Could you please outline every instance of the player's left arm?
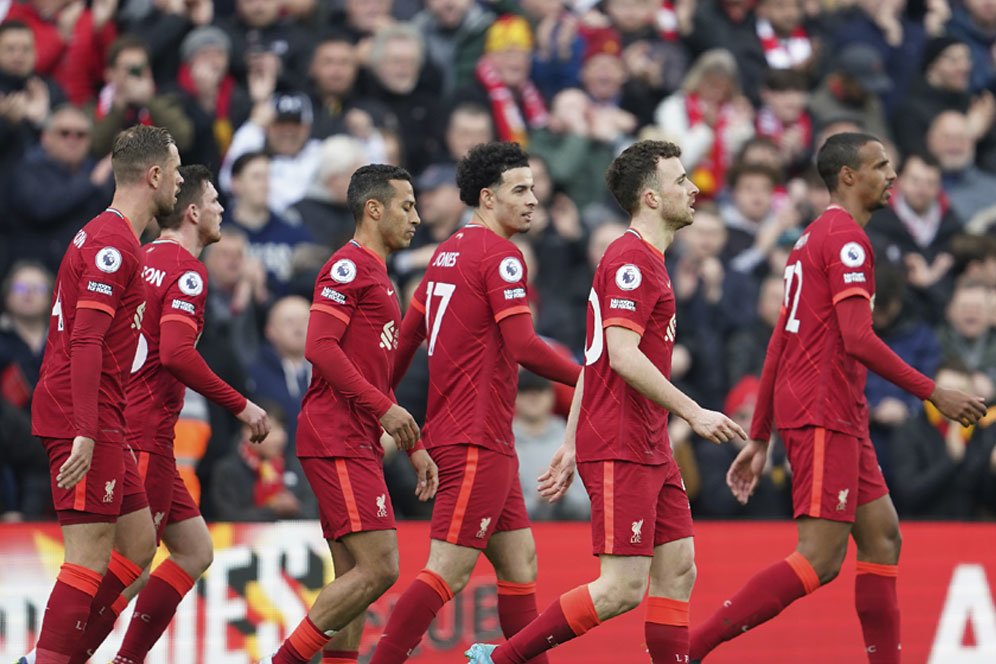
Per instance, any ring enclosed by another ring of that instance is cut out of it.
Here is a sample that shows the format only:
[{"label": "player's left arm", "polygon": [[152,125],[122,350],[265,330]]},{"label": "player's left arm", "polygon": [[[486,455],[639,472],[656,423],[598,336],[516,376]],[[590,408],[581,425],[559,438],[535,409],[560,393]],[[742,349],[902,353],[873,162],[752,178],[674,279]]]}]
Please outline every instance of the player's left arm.
[{"label": "player's left arm", "polygon": [[578,383],[581,368],[578,364],[563,356],[536,334],[529,311],[507,316],[498,321],[503,340],[516,362],[531,371],[548,379],[574,387]]},{"label": "player's left arm", "polygon": [[875,334],[872,325],[871,308],[867,300],[859,296],[853,296],[837,300],[835,306],[845,351],[868,368],[891,382],[923,400],[930,400],[946,417],[968,424],[975,423],[986,414],[985,399],[956,390],[939,387],[930,379],[905,362]]},{"label": "player's left arm", "polygon": [[671,383],[639,347],[642,337],[636,330],[616,325],[605,327],[605,342],[611,368],[631,387],[655,403],[687,421],[697,434],[714,443],[727,442],[738,436],[746,440],[747,435],[740,426],[721,413],[705,409]]}]

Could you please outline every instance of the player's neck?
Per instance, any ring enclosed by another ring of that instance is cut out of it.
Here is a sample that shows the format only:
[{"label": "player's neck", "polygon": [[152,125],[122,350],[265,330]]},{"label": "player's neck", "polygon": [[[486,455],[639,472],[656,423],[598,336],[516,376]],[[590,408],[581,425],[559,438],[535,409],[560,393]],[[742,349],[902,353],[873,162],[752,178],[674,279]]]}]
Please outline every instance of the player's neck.
[{"label": "player's neck", "polygon": [[850,214],[859,226],[865,227],[870,220],[871,212],[859,204],[848,200],[846,196],[837,193],[831,195],[831,205],[841,208]]},{"label": "player's neck", "polygon": [[186,232],[179,230],[166,229],[162,231],[158,239],[165,241],[172,241],[177,243],[196,258],[200,256],[204,246],[199,239],[195,225],[192,232]]},{"label": "player's neck", "polygon": [[369,221],[360,225],[357,229],[353,237],[353,241],[380,257],[385,263],[388,256],[391,252],[386,244],[377,232],[370,230],[370,228],[375,226],[375,222]]},{"label": "player's neck", "polygon": [[504,239],[510,239],[514,233],[510,234],[506,228],[484,210],[475,207],[473,216],[470,223],[480,225],[490,230]]},{"label": "player's neck", "polygon": [[139,192],[132,189],[118,188],[109,207],[121,213],[129,223],[136,237],[140,238],[155,215],[155,204],[145,191]]},{"label": "player's neck", "polygon": [[632,218],[631,223],[631,227],[639,233],[643,240],[650,244],[663,254],[668,247],[672,244],[675,233],[675,229],[663,226],[658,219],[652,219],[638,215]]}]

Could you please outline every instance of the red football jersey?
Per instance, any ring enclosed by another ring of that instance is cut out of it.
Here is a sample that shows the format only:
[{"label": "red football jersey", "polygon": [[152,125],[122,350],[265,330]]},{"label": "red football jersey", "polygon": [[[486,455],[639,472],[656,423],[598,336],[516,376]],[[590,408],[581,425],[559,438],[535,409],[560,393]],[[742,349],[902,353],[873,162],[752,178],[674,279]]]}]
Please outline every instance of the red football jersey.
[{"label": "red football jersey", "polygon": [[517,364],[503,340],[498,322],[508,316],[529,313],[524,259],[519,249],[511,242],[483,226],[472,224],[466,226],[439,245],[413,298],[412,305],[425,314],[430,378],[426,420],[422,433],[426,447],[470,443],[510,455],[514,453],[514,440],[511,426],[518,381]]},{"label": "red football jersey", "polygon": [[875,290],[873,253],[867,235],[848,212],[837,206],[830,206],[820,217],[809,225],[789,255],[785,272],[783,348],[777,367],[773,399],[775,426],[780,429],[814,426],[851,434],[868,433],[868,409],[865,397],[866,367],[846,353],[834,305],[845,297],[858,296],[873,300]]},{"label": "red football jersey", "polygon": [[[340,341],[341,348],[363,378],[385,395],[392,396],[391,379],[400,330],[401,314],[398,296],[388,274],[384,260],[352,239],[333,254],[320,273],[313,293],[312,315],[333,315],[348,325]],[[377,417],[339,393],[315,371],[304,398],[298,421],[296,448],[298,457],[352,457],[381,458],[384,452],[379,442],[382,429]]]},{"label": "red football jersey", "polygon": [[127,395],[126,419],[129,426],[127,440],[133,449],[172,456],[175,425],[184,401],[185,385],[161,365],[160,358],[160,324],[165,321],[178,320],[190,325],[198,335],[203,331],[207,292],[207,271],[203,264],[174,240],[154,241],[144,248],[145,265],[142,274],[142,281],[146,294],[146,316],[150,322],[140,334]]},{"label": "red football jersey", "polygon": [[105,312],[114,318],[105,335],[98,403],[98,429],[104,442],[124,442],[126,432],[124,415],[125,393],[145,310],[145,292],[141,282],[143,262],[140,245],[128,220],[119,212],[110,208],[89,222],[77,233],[62,260],[54,287],[52,314],[43,362],[32,405],[32,430],[37,437],[72,438],[76,435],[73,416],[70,362],[70,345],[77,308],[91,308]]},{"label": "red football jersey", "polygon": [[577,461],[619,460],[654,465],[665,463],[671,456],[667,429],[668,411],[639,393],[611,368],[605,344],[605,327],[620,326],[641,334],[640,350],[669,380],[676,329],[676,303],[662,253],[642,238],[637,230],[631,228],[608,247],[595,272],[587,314],[584,383],[576,437]]}]

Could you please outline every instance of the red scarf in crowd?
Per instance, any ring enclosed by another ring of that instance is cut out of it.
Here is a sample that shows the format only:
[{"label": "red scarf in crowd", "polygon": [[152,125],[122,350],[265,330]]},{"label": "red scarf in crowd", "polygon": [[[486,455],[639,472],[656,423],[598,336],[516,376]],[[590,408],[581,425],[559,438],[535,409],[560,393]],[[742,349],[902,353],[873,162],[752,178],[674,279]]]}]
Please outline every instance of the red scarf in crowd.
[{"label": "red scarf in crowd", "polygon": [[[225,154],[230,144],[234,131],[230,117],[230,109],[233,92],[235,88],[235,79],[230,75],[226,75],[220,83],[217,95],[214,112],[213,133],[221,155]],[[180,66],[177,78],[177,82],[181,89],[193,96],[197,95],[196,86],[191,75],[189,65],[185,63]]]},{"label": "red scarf in crowd", "polygon": [[484,56],[479,60],[475,70],[477,78],[487,91],[491,105],[492,115],[495,120],[498,137],[500,141],[513,141],[526,148],[528,141],[528,129],[540,128],[546,125],[548,118],[547,110],[541,95],[531,81],[527,80],[520,89],[525,116],[524,120],[512,91],[504,83],[488,57]]},{"label": "red scarf in crowd", "polygon": [[666,41],[677,41],[680,37],[678,20],[675,9],[674,4],[671,0],[663,0],[656,14],[656,24],[659,36]]},{"label": "red scarf in crowd", "polygon": [[765,54],[768,65],[773,69],[788,69],[797,67],[807,62],[813,54],[812,44],[806,30],[801,26],[797,27],[788,38],[784,39],[778,36],[769,21],[759,18],[756,23],[756,32]]},{"label": "red scarf in crowd", "polygon": [[[95,108],[95,119],[99,120],[104,117],[112,110],[114,95],[114,87],[110,84],[106,84],[100,91]],[[149,126],[154,124],[149,110],[145,107],[134,109],[130,107],[125,110],[125,118],[124,127],[134,126],[139,124]]]},{"label": "red scarf in crowd", "polygon": [[[726,112],[721,108],[718,114],[716,124],[712,127],[714,137],[711,149],[700,161],[695,167],[692,174],[692,180],[700,190],[700,195],[704,198],[711,198],[722,188],[728,166],[729,155],[725,145],[724,138],[727,123]],[[704,121],[704,111],[702,103],[698,95],[694,93],[687,93],[685,99],[688,122],[690,129]]]},{"label": "red scarf in crowd", "polygon": [[790,127],[799,126],[802,130],[805,144],[810,144],[812,137],[812,121],[807,111],[803,111],[795,123],[791,125],[786,125],[774,115],[769,107],[762,107],[757,114],[755,124],[757,135],[769,138],[780,146],[783,133]]},{"label": "red scarf in crowd", "polygon": [[282,455],[272,459],[263,459],[253,447],[251,443],[244,442],[239,445],[239,452],[243,459],[256,476],[253,490],[254,506],[263,507],[276,495],[286,491],[284,481],[285,463]]}]

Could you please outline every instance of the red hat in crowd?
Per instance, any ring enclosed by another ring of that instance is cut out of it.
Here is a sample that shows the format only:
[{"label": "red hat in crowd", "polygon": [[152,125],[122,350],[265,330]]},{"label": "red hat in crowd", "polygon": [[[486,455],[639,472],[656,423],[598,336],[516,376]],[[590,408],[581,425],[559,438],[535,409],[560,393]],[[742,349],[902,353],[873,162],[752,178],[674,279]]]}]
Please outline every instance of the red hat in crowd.
[{"label": "red hat in crowd", "polygon": [[600,55],[608,55],[619,58],[622,56],[622,46],[621,39],[617,31],[612,28],[608,27],[606,28],[601,28],[590,31],[585,37],[586,42],[583,57],[583,62],[586,62],[593,57]]},{"label": "red hat in crowd", "polygon": [[731,389],[726,398],[724,406],[724,412],[730,417],[745,406],[754,406],[756,402],[760,389],[760,379],[753,375],[748,375],[743,378]]}]

